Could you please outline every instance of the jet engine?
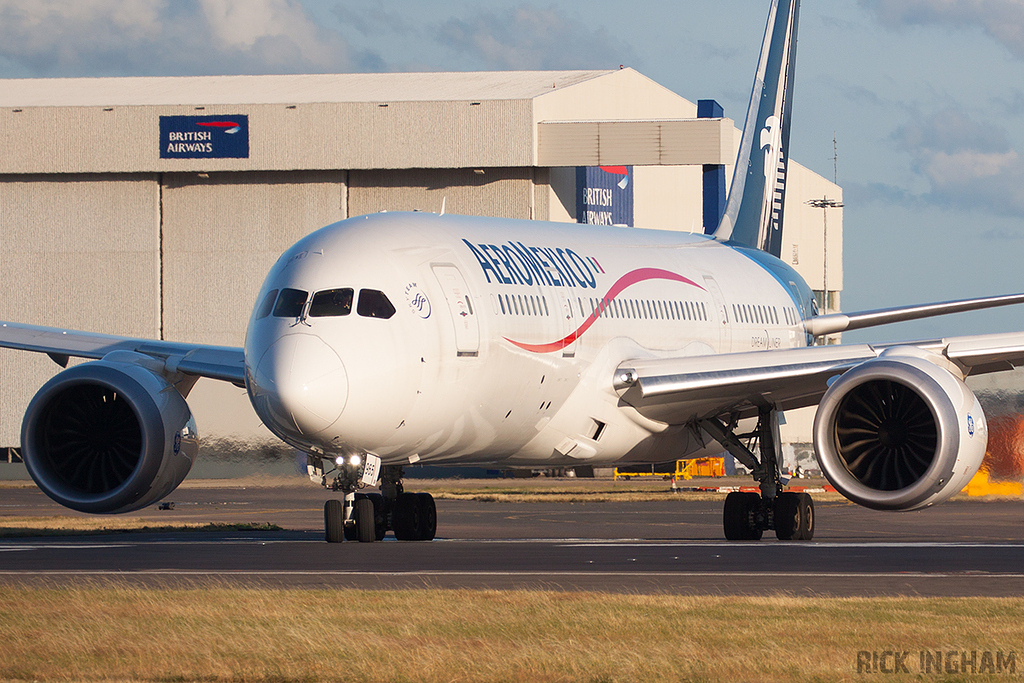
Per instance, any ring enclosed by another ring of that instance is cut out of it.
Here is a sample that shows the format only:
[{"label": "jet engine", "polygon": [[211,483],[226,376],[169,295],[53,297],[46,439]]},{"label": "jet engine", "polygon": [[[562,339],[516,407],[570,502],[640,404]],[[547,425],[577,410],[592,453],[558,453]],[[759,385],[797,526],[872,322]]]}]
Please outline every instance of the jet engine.
[{"label": "jet engine", "polygon": [[75,510],[91,513],[121,513],[140,509],[167,495],[179,485],[189,471],[198,453],[198,436],[192,415],[181,393],[155,372],[137,363],[113,362],[105,359],[77,365],[56,375],[40,389],[28,406],[22,427],[22,453],[27,469],[38,486],[55,501]]},{"label": "jet engine", "polygon": [[[833,382],[820,403],[814,422],[814,447],[824,475],[840,493],[860,505],[881,510],[913,510],[946,500],[962,489],[979,469],[987,446],[987,426],[980,403],[952,368],[948,369],[927,358],[922,350],[897,346],[853,368]],[[935,357],[937,363],[949,362]]]}]

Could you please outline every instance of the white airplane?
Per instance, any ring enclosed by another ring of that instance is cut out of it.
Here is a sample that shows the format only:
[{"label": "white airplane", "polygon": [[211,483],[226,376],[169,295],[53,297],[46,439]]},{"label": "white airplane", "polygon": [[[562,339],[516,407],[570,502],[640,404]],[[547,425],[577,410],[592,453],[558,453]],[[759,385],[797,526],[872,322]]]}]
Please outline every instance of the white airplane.
[{"label": "white airplane", "polygon": [[960,490],[979,468],[988,441],[985,415],[963,378],[1024,364],[1024,333],[965,337],[907,344],[814,346],[822,335],[910,319],[1024,302],[1024,294],[846,314],[819,315],[812,292],[799,275],[778,258],[788,144],[798,0],[773,0],[725,216],[715,235],[422,213],[384,213],[353,218],[319,229],[287,250],[269,272],[254,308],[243,349],[143,340],[0,322],[0,346],[44,353],[65,367],[71,356],[94,360],[63,370],[43,386],[27,408],[22,431],[22,455],[34,481],[54,500],[78,511],[113,514],[139,509],[165,497],[182,481],[198,454],[198,435],[185,398],[200,376],[244,385],[256,412],[274,434],[307,454],[310,476],[344,496],[325,503],[326,539],[375,541],[391,529],[400,540],[430,540],[436,533],[436,509],[430,495],[403,492],[403,467],[415,463],[547,467],[665,462],[728,451],[753,471],[761,493],[730,493],[724,504],[724,529],[727,539],[758,539],[771,528],[781,540],[810,540],[815,528],[810,496],[786,491],[780,472],[779,413],[818,403],[813,439],[820,467],[838,491],[861,506],[908,511],[942,501]]}]

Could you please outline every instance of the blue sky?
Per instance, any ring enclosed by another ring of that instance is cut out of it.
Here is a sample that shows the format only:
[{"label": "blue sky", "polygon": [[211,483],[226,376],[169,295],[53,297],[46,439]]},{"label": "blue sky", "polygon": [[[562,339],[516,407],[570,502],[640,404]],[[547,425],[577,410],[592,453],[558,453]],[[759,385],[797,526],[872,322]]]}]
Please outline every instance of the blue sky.
[{"label": "blue sky", "polygon": [[[792,157],[831,178],[833,134],[838,140],[838,181],[845,189],[845,310],[1024,291],[1024,56],[1024,3],[1019,0],[805,0],[801,12]],[[514,0],[351,2],[329,0],[0,0],[0,74],[5,77],[30,77],[295,73],[366,71],[607,68],[629,65],[688,99],[715,98],[735,120],[742,117],[766,16],[767,0],[615,2],[519,2]],[[911,323],[847,335],[846,340],[917,338],[1024,329],[1024,310],[1007,309]]]}]

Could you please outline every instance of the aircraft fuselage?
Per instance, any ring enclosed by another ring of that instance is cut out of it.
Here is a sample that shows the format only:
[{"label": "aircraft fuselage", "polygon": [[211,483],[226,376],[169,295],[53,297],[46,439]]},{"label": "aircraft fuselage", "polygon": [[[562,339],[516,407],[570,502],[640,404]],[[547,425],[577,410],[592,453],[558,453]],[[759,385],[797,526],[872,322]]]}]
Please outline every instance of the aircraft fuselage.
[{"label": "aircraft fuselage", "polygon": [[372,451],[386,462],[499,463],[522,466],[556,466],[666,460],[702,454],[705,444],[696,431],[649,420],[621,404],[611,385],[616,366],[629,359],[791,348],[808,344],[801,321],[813,310],[813,296],[804,281],[785,264],[765,254],[688,233],[420,213],[383,213],[345,220],[312,233],[284,253],[267,276],[247,331],[245,354],[249,395],[257,412],[275,434],[300,449],[328,454]]}]

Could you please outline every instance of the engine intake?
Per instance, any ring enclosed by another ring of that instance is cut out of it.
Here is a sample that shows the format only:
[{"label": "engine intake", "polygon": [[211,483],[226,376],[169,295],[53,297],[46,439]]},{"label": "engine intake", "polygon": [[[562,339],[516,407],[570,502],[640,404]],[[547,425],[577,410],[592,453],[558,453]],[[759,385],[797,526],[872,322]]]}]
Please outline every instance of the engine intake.
[{"label": "engine intake", "polygon": [[851,370],[834,382],[821,401],[814,422],[814,447],[822,471],[837,490],[852,501],[871,508],[890,510],[912,510],[943,501],[962,489],[980,467],[988,440],[984,414],[976,397],[959,378],[946,369],[922,357],[917,349],[893,348]]},{"label": "engine intake", "polygon": [[198,453],[198,433],[184,397],[160,376],[140,365],[102,360],[79,365],[61,372],[44,385],[29,404],[22,426],[22,446],[25,465],[38,486],[55,501],[72,509],[92,513],[120,513],[140,509],[169,494],[185,478]]}]

